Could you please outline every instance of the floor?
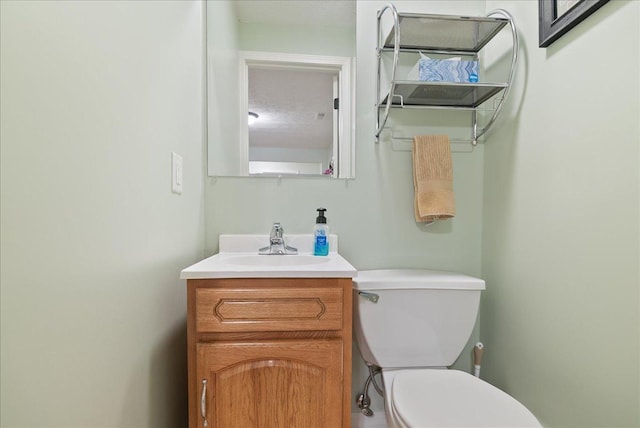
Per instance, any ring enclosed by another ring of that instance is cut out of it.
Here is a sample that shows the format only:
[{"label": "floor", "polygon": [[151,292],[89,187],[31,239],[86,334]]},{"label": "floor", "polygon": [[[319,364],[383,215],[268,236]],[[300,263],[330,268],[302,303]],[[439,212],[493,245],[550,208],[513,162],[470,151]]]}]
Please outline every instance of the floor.
[{"label": "floor", "polygon": [[371,417],[364,416],[362,413],[352,413],[352,428],[387,428],[384,412],[378,411]]}]

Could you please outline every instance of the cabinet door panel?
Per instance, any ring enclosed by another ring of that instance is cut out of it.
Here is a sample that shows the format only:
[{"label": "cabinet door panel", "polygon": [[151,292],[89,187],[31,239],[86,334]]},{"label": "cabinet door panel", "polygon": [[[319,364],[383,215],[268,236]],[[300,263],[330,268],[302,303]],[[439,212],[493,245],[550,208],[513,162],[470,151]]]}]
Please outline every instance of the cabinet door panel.
[{"label": "cabinet door panel", "polygon": [[[207,418],[209,428],[305,428],[338,427],[342,424],[342,344],[340,340],[296,340],[291,341],[239,342],[219,342],[198,345],[198,381],[207,379]],[[199,426],[204,426],[202,417]]]}]

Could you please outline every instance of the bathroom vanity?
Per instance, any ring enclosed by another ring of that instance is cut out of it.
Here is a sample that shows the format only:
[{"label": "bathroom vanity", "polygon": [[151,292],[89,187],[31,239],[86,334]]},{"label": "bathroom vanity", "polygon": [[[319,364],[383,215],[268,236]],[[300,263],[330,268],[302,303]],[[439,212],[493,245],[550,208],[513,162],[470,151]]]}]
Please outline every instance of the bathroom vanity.
[{"label": "bathroom vanity", "polygon": [[[182,271],[181,277],[187,280],[187,312],[189,427],[241,428],[254,427],[283,427],[292,428],[349,427],[351,402],[352,280],[356,273],[355,269],[335,251],[324,257],[315,257],[305,252],[295,255],[257,255],[258,242],[264,244],[265,239],[254,235],[222,235],[219,253]],[[225,239],[241,236],[248,245],[224,244]],[[296,244],[306,250],[306,236],[311,246],[312,235],[294,235],[304,237]],[[254,251],[240,251],[248,247]]]}]

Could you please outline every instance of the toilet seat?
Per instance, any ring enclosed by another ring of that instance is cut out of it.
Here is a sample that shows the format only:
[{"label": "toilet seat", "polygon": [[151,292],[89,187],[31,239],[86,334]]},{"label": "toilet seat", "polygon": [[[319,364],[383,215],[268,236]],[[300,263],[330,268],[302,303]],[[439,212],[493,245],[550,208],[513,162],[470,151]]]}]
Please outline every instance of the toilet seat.
[{"label": "toilet seat", "polygon": [[509,395],[488,383],[463,371],[440,369],[408,369],[397,371],[391,383],[390,407],[396,425],[414,428],[443,427],[541,427],[540,423],[526,407]]}]

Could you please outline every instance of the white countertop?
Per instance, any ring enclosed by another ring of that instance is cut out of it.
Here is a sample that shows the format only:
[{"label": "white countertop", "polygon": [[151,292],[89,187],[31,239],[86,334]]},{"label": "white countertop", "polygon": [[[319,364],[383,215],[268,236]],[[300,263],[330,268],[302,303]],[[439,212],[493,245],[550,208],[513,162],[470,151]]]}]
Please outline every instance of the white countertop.
[{"label": "white countertop", "polygon": [[356,276],[357,272],[353,266],[337,252],[337,239],[336,235],[330,235],[330,251],[328,256],[312,256],[313,240],[312,235],[285,235],[286,244],[298,248],[298,255],[258,255],[258,249],[262,246],[266,246],[269,240],[268,235],[220,235],[220,253],[216,254],[182,270],[180,279],[233,278],[284,278],[352,278]]}]

